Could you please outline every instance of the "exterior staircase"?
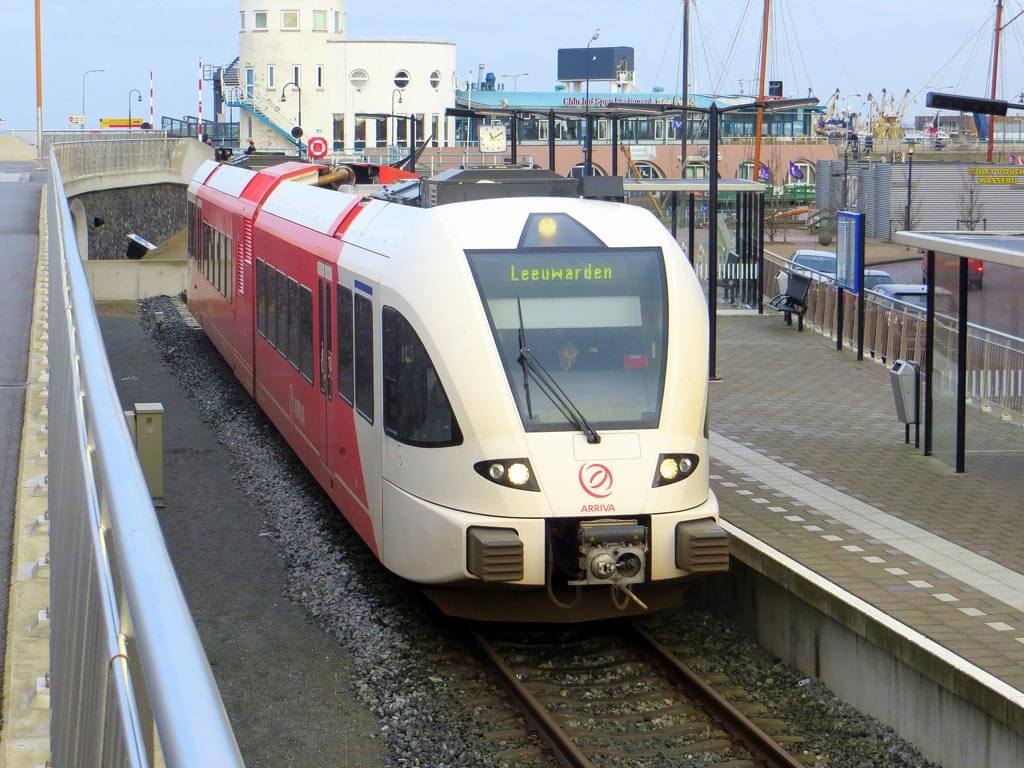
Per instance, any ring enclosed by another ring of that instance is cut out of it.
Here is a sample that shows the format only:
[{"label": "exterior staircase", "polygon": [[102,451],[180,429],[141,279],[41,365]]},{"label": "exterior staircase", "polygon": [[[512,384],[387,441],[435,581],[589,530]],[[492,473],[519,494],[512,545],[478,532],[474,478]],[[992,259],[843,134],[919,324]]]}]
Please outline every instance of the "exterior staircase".
[{"label": "exterior staircase", "polygon": [[306,147],[305,142],[295,139],[291,134],[292,119],[283,112],[272,99],[256,95],[255,90],[249,94],[241,80],[237,57],[232,63],[220,68],[220,85],[226,105],[246,111],[258,121],[271,129],[289,143],[304,151]]}]

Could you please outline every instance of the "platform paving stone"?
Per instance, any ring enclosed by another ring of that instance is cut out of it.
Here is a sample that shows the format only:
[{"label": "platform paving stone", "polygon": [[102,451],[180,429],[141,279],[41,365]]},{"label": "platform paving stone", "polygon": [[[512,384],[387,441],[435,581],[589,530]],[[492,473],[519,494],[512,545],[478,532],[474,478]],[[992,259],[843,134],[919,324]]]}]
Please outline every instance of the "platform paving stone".
[{"label": "platform paving stone", "polygon": [[[828,340],[809,331],[801,334],[773,317],[722,317],[719,327],[719,381],[711,389],[713,484],[725,519],[1017,688],[1024,691],[1024,525],[1024,431],[971,409],[968,436],[985,427],[985,447],[1022,450],[1018,453],[968,453],[968,473],[959,476],[945,463],[903,444],[903,427],[897,422],[886,368],[872,361],[857,363],[851,354],[836,352]],[[753,503],[755,498],[771,498],[771,505]]]}]

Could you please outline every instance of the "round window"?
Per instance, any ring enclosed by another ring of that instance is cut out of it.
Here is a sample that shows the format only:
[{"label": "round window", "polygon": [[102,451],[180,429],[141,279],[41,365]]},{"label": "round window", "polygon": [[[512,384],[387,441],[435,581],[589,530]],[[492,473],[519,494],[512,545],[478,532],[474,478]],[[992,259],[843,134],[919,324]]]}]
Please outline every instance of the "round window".
[{"label": "round window", "polygon": [[410,74],[404,69],[395,73],[394,80],[395,86],[401,89],[406,88],[410,82]]},{"label": "round window", "polygon": [[431,87],[435,89],[438,89],[441,83],[441,74],[438,70],[434,70],[431,74],[429,80]]},{"label": "round window", "polygon": [[367,72],[361,68],[351,71],[349,80],[352,87],[358,89],[362,89],[367,85],[369,77]]}]

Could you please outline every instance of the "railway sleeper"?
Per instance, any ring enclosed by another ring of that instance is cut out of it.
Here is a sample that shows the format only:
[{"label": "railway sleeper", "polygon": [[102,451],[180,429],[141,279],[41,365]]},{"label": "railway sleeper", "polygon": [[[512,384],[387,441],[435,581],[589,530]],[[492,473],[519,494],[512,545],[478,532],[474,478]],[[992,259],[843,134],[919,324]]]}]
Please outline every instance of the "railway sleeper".
[{"label": "railway sleeper", "polygon": [[602,723],[606,722],[623,723],[633,722],[638,723],[645,722],[653,725],[653,720],[667,718],[676,718],[680,720],[692,720],[695,716],[700,717],[703,713],[695,707],[686,705],[675,705],[675,706],[655,711],[638,711],[618,713],[586,712],[548,708],[556,719],[563,723],[589,719]]},{"label": "railway sleeper", "polygon": [[598,724],[568,723],[564,725],[563,730],[575,738],[587,738],[590,742],[602,743],[602,739],[612,743],[617,740],[625,739],[632,740],[656,739],[660,741],[673,738],[684,739],[697,738],[729,741],[731,737],[724,730],[708,722],[684,721],[654,729],[609,729],[606,724],[603,728]]}]

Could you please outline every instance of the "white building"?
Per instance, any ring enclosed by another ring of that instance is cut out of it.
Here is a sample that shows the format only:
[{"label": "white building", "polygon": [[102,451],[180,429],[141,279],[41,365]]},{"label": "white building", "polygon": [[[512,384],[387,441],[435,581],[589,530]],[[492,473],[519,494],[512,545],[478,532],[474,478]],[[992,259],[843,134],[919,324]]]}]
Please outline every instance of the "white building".
[{"label": "white building", "polygon": [[445,109],[453,105],[456,83],[456,49],[454,43],[412,40],[348,39],[344,0],[240,0],[239,58],[236,67],[223,73],[226,103],[240,108],[240,141],[244,147],[251,136],[258,148],[292,148],[288,135],[299,122],[300,101],[304,143],[317,134],[328,139],[335,152],[357,152],[367,148],[409,145],[409,119],[391,118],[387,115],[414,116],[418,144],[429,139],[432,145],[445,145],[453,137],[454,121],[444,119]]}]

